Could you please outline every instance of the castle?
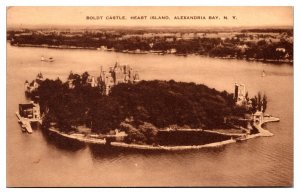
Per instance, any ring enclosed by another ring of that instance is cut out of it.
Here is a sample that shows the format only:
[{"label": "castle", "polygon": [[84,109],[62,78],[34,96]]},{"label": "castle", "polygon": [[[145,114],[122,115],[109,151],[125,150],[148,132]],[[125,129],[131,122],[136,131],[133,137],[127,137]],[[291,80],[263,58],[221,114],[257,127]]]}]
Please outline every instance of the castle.
[{"label": "castle", "polygon": [[[128,65],[120,65],[117,61],[114,66],[109,68],[109,71],[105,72],[107,71],[102,70],[102,65],[100,68],[100,74],[97,78],[93,76],[89,75],[89,76],[86,81],[86,83],[90,85],[92,87],[99,87],[103,93],[103,94],[108,95],[110,92],[112,87],[115,85],[122,83],[136,83],[140,81],[139,75],[137,71],[135,71]],[[30,94],[38,88],[40,84],[44,79],[43,80],[43,76],[40,72],[35,79],[30,84],[27,80],[24,85],[25,93],[26,95]],[[68,87],[71,89],[75,88],[74,81],[76,78],[74,74],[70,74],[69,78],[68,79]]]},{"label": "castle", "polygon": [[[251,100],[249,100],[246,93],[246,89],[244,84],[241,84],[235,83],[234,94],[234,101],[237,106],[245,106],[248,108],[252,107],[253,106]],[[262,124],[263,122],[264,116],[265,118],[263,107],[263,103],[266,103],[262,100],[263,101],[257,103],[261,103],[261,105],[260,107],[259,105],[255,113],[252,114],[252,121],[256,124]]]},{"label": "castle", "polygon": [[104,94],[108,95],[110,91],[113,86],[122,83],[135,83],[139,81],[140,81],[139,76],[139,74],[135,71],[128,65],[120,65],[117,61],[114,66],[115,67],[110,67],[110,68],[108,72],[102,70],[102,65],[100,71],[100,75],[98,79],[98,83],[104,93]]}]

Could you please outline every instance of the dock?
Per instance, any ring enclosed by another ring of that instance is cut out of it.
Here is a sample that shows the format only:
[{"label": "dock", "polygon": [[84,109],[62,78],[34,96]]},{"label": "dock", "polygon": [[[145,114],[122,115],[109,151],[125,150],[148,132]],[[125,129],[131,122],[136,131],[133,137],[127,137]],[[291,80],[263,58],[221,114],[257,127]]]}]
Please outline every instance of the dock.
[{"label": "dock", "polygon": [[33,131],[30,123],[30,119],[25,118],[20,116],[21,115],[17,112],[16,111],[16,115],[18,119],[18,122],[21,123],[22,130],[23,129],[27,130],[25,131],[31,134]]},{"label": "dock", "polygon": [[270,137],[274,135],[274,134],[269,131],[262,128],[262,125],[269,122],[279,122],[280,120],[280,119],[275,117],[269,116],[265,116],[264,115],[263,120],[261,123],[257,124],[254,123],[253,125],[259,132],[260,136],[266,137]]},{"label": "dock", "polygon": [[18,119],[18,121],[21,125],[22,129],[22,131],[25,131],[31,134],[33,131],[31,125],[31,123],[38,123],[42,124],[42,119],[40,115],[40,108],[38,103],[34,103],[32,100],[30,103],[19,104],[19,111],[16,112],[16,115]]}]

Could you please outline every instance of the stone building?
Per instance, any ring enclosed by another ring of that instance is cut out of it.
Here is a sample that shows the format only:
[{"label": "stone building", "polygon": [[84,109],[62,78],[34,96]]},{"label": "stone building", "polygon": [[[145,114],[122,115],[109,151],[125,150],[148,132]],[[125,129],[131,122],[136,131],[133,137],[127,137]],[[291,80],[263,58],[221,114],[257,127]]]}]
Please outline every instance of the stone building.
[{"label": "stone building", "polygon": [[99,85],[105,94],[108,95],[110,91],[113,86],[122,83],[135,83],[139,81],[139,74],[135,71],[128,65],[120,65],[120,64],[116,62],[113,68],[111,66],[108,72],[102,70],[102,66],[100,70],[100,75],[98,81],[99,81]]},{"label": "stone building", "polygon": [[87,84],[88,84],[92,87],[97,87],[98,85],[98,83],[94,76],[89,76],[87,80]]},{"label": "stone building", "polygon": [[244,102],[246,102],[246,91],[245,86],[246,85],[242,84],[235,83],[234,98],[234,102],[235,100],[236,105],[243,105]]},{"label": "stone building", "polygon": [[253,122],[257,125],[259,125],[263,123],[263,121],[264,115],[262,111],[256,111],[253,115]]}]

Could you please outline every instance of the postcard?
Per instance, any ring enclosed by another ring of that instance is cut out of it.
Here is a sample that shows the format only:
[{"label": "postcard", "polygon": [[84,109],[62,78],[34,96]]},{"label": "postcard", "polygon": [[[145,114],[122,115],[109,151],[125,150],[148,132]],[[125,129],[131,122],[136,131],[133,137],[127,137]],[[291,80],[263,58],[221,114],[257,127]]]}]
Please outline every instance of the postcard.
[{"label": "postcard", "polygon": [[242,7],[230,6],[187,6],[91,7],[13,6],[7,8],[7,75],[7,105],[6,110],[7,132],[7,187],[293,187],[294,150],[293,133],[294,57],[293,6],[248,6]]}]

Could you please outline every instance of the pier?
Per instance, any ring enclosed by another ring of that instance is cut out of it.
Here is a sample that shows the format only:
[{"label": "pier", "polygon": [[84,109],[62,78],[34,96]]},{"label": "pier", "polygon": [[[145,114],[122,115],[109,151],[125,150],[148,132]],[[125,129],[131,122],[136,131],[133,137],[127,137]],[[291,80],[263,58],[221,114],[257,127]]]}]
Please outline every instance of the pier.
[{"label": "pier", "polygon": [[19,113],[17,112],[16,111],[16,115],[20,124],[21,124],[22,130],[28,132],[28,133],[32,133],[33,132],[29,119],[21,117]]},{"label": "pier", "polygon": [[265,116],[263,116],[263,118],[261,122],[257,123],[254,122],[253,126],[259,131],[260,136],[267,137],[273,136],[274,134],[269,131],[262,128],[262,125],[269,122],[277,122],[281,120],[278,118],[267,115]]}]

